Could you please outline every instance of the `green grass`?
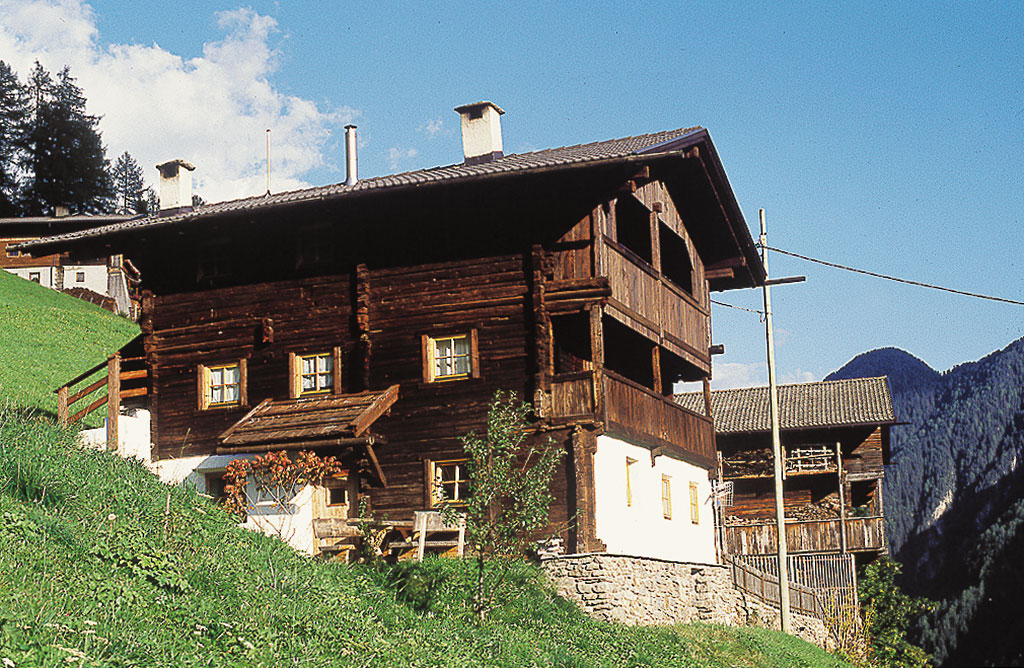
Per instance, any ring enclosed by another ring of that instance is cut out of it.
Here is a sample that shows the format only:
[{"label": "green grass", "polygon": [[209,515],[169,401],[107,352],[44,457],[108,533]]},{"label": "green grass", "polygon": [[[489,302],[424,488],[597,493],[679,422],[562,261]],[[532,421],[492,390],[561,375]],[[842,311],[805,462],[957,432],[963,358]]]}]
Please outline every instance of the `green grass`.
[{"label": "green grass", "polygon": [[627,627],[592,621],[541,583],[536,568],[524,563],[517,571],[514,590],[483,624],[473,621],[462,602],[470,569],[456,560],[438,560],[381,571],[323,563],[296,554],[280,541],[239,529],[227,514],[187,486],[166,487],[139,464],[75,446],[73,432],[9,407],[0,409],[0,666],[6,658],[18,666],[695,666],[846,666],[813,645],[776,632],[695,624],[668,628]]},{"label": "green grass", "polygon": [[[87,369],[101,362],[140,332],[135,323],[88,303],[20,278],[0,270],[0,396],[21,408],[32,408],[51,415],[56,413],[55,389]],[[94,417],[90,424],[97,424],[102,418]]]}]

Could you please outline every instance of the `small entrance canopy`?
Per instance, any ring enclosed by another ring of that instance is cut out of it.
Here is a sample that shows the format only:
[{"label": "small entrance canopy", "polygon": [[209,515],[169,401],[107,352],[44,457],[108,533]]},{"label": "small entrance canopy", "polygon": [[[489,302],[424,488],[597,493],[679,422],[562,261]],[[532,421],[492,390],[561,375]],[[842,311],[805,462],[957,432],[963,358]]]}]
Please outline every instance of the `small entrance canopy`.
[{"label": "small entrance canopy", "polygon": [[380,481],[387,485],[372,447],[375,440],[368,430],[376,420],[386,413],[398,398],[399,388],[397,384],[384,390],[340,395],[332,395],[279,400],[267,398],[219,436],[218,454],[239,454],[293,448],[343,447],[353,451],[362,446]]}]

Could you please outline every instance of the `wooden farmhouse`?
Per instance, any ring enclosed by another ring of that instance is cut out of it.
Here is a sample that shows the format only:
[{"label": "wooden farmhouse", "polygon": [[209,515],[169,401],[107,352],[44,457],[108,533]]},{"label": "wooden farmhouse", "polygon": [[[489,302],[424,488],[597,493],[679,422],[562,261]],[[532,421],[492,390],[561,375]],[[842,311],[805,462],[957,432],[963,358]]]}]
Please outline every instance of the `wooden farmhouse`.
[{"label": "wooden farmhouse", "polygon": [[[781,440],[784,452],[784,501],[788,550],[792,554],[837,552],[854,554],[858,561],[869,561],[886,551],[882,490],[885,463],[889,461],[889,430],[896,422],[887,378],[879,377],[778,386]],[[727,555],[776,553],[776,515],[768,387],[712,391],[711,398],[722,481],[731,485],[731,499],[721,507],[720,540]],[[696,392],[677,396],[681,406],[700,407],[704,398]]]},{"label": "wooden farmhouse", "polygon": [[502,151],[499,108],[485,102],[461,107],[465,161],[447,166],[357,181],[353,139],[347,183],[213,204],[192,211],[180,190],[192,166],[179,160],[162,165],[161,215],[33,242],[32,253],[130,254],[144,279],[142,334],[151,420],[152,460],[167,481],[190,479],[214,495],[227,462],[265,451],[309,449],[343,458],[349,476],[304,497],[298,531],[318,547],[306,520],[353,515],[356,495],[368,497],[374,511],[402,523],[435,504],[439,484],[451,499],[467,493],[461,435],[485,431],[487,406],[497,390],[513,390],[533,407],[532,439],[553,439],[566,453],[553,484],[552,526],[561,530],[566,552],[600,551],[709,562],[715,559],[711,485],[717,465],[709,403],[681,406],[671,395],[674,382],[708,380],[711,373],[710,292],[761,285],[763,268],[708,131],[698,127],[507,156]]},{"label": "wooden farmhouse", "polygon": [[80,256],[73,260],[65,253],[33,254],[21,251],[19,245],[25,242],[63,233],[79,231],[122,222],[129,218],[123,215],[71,215],[62,207],[58,207],[58,216],[47,216],[0,218],[0,269],[47,287],[98,303],[102,302],[108,309],[128,314],[131,306],[131,269],[120,256],[99,255],[95,257]]}]

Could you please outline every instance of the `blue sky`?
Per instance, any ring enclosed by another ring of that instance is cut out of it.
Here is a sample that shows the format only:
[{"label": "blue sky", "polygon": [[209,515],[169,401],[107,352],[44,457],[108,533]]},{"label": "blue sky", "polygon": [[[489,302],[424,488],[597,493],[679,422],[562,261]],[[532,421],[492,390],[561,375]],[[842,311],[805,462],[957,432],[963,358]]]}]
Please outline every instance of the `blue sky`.
[{"label": "blue sky", "polygon": [[[962,289],[1024,300],[1024,281],[1019,260],[1024,192],[1024,8],[1017,3],[641,3],[591,3],[570,8],[553,3],[447,3],[432,7],[401,3],[225,2],[129,3],[110,0],[17,2],[0,0],[0,56],[23,75],[35,57],[54,70],[69,62],[102,125],[111,156],[129,149],[145,166],[179,155],[196,162],[199,190],[212,200],[264,191],[264,130],[270,126],[276,190],[344,180],[342,125],[355,121],[360,133],[361,177],[461,161],[456,105],[488,98],[501,106],[506,154],[699,124],[709,128],[754,236],[759,206],[767,209],[770,245],[841,263]],[[999,348],[1024,335],[1024,307],[986,302],[878,281],[773,255],[772,275],[807,275],[807,282],[773,290],[779,373],[784,380],[817,380],[862,351],[889,345],[905,348],[941,371]],[[716,360],[717,384],[764,383],[763,327],[755,314],[715,307],[714,339],[728,351]],[[718,293],[720,300],[759,309],[760,292]]]}]

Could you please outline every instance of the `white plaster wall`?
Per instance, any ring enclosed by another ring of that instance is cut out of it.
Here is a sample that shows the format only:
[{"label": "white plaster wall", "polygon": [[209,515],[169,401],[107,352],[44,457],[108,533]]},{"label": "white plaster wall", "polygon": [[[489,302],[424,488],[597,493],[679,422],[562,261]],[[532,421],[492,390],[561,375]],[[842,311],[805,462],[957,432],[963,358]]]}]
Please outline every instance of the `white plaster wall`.
[{"label": "white plaster wall", "polygon": [[[716,562],[710,480],[706,469],[661,454],[651,466],[650,450],[607,435],[598,436],[594,464],[596,520],[596,536],[605,543],[608,553],[712,564]],[[664,519],[661,488],[662,475],[671,476],[672,519]],[[698,484],[699,522],[695,525],[691,520],[689,490],[690,481]],[[637,461],[632,468],[632,505],[627,505],[626,470],[627,457]]]},{"label": "white plaster wall", "polygon": [[[141,460],[150,470],[155,470],[151,458],[150,423],[150,410],[138,408],[125,411],[118,419],[118,428],[119,434],[117,454],[123,457]],[[105,449],[107,436],[106,431],[106,419],[104,419],[104,427],[83,430],[79,433],[80,441],[84,446],[99,449]]]},{"label": "white plaster wall", "polygon": [[40,266],[38,267],[27,267],[9,268],[6,270],[27,280],[30,280],[30,273],[38,272],[40,275],[40,285],[53,289],[56,283],[56,275],[55,268],[50,266]]},{"label": "white plaster wall", "polygon": [[[312,530],[314,486],[306,485],[282,508],[272,502],[251,503],[247,509],[248,517],[242,526],[272,536],[279,537],[296,549],[312,555],[318,545]],[[229,463],[238,459],[251,459],[254,454],[238,454],[234,455],[206,455],[159,460],[152,467],[162,481],[172,484],[194,484],[200,493],[206,493],[206,474],[223,472]],[[247,496],[254,501],[257,497],[255,486],[251,482],[247,489]]]},{"label": "white plaster wall", "polygon": [[[64,268],[64,288],[67,289],[78,287],[82,287],[103,295],[107,295],[108,291],[107,276],[107,267],[104,265],[66,265]],[[85,282],[80,282],[76,281],[78,272],[84,272],[85,276]]]}]

